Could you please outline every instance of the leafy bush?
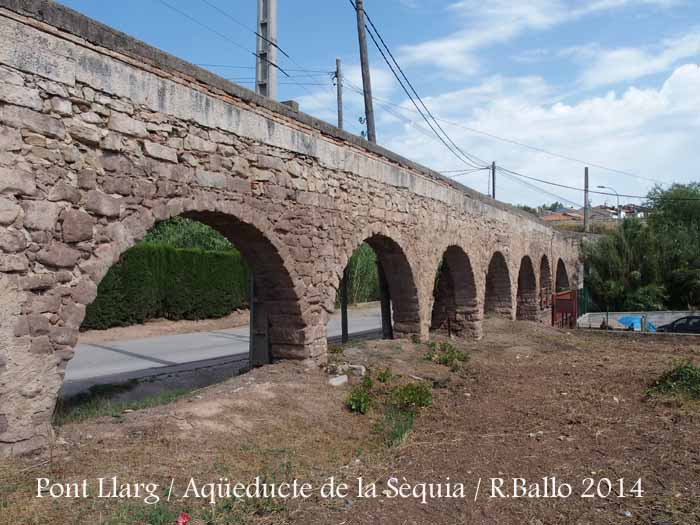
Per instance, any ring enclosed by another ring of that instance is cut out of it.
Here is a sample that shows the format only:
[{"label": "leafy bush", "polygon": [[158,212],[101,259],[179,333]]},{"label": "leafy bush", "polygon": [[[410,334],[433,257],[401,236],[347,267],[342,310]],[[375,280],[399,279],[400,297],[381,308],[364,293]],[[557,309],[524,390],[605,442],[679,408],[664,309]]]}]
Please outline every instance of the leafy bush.
[{"label": "leafy bush", "polygon": [[700,399],[700,365],[694,366],[690,360],[677,362],[674,367],[663,374],[649,390],[648,393],[666,394],[693,399]]},{"label": "leafy bush", "polygon": [[[348,304],[354,304],[379,300],[380,295],[379,290],[379,281],[377,267],[377,259],[374,251],[368,244],[362,244],[352,255],[347,265],[348,283]],[[340,303],[339,294],[336,301],[337,307]]]},{"label": "leafy bush", "polygon": [[396,408],[403,409],[413,409],[421,407],[426,407],[432,405],[432,389],[427,383],[423,382],[411,383],[397,387],[391,392],[391,402]]},{"label": "leafy bush", "polygon": [[144,237],[143,242],[149,244],[157,244],[174,248],[195,248],[207,251],[233,251],[234,247],[226,238],[213,228],[203,223],[178,216],[156,224]]},{"label": "leafy bush", "polygon": [[346,406],[353,412],[362,414],[366,414],[370,407],[371,403],[371,394],[364,386],[360,385],[352,389],[346,401]]},{"label": "leafy bush", "polygon": [[125,252],[117,264],[113,266],[99,285],[96,300],[87,307],[86,316],[81,329],[104,329],[116,326],[125,326],[142,323],[150,319],[163,318],[176,320],[217,318],[227,315],[236,309],[247,305],[249,289],[248,269],[239,253],[233,249],[223,252],[214,252],[197,249],[178,249],[165,246],[142,243]]}]

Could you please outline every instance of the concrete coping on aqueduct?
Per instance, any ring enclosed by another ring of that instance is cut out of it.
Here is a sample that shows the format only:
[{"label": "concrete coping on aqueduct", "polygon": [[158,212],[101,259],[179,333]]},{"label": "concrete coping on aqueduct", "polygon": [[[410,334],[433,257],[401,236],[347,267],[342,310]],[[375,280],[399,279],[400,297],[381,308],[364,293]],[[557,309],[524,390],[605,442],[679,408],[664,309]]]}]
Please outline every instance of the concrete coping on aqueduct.
[{"label": "concrete coping on aqueduct", "polygon": [[[271,100],[200,67],[174,56],[57,3],[50,0],[0,0],[0,6],[35,19],[84,39],[90,43],[144,62],[161,69],[180,73],[213,88],[219,89],[230,95],[249,103],[255,104],[287,118],[295,120],[323,134],[354,145],[437,180],[463,193],[469,197],[506,212],[516,214],[527,219],[549,227],[545,222],[529,213],[494,199],[459,183],[429,168],[408,159],[385,148],[300,111],[296,111],[287,105]],[[579,233],[559,232],[564,237],[580,238]]]}]

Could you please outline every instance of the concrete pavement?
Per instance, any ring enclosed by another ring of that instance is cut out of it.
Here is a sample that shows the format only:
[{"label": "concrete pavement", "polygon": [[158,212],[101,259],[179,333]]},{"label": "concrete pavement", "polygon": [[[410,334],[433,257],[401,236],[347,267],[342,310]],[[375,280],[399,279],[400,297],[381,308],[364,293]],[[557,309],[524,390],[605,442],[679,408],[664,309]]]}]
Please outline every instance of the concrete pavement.
[{"label": "concrete pavement", "polygon": [[[209,367],[236,362],[243,367],[247,361],[250,327],[246,326],[222,330],[99,343],[78,344],[74,358],[69,363],[66,371],[64,395],[83,390],[90,385],[116,382],[165,373],[176,373],[197,367]],[[355,334],[376,330],[381,327],[380,309],[375,306],[349,309],[349,332]],[[341,327],[339,310],[328,323],[327,332],[329,339],[340,337]]]}]

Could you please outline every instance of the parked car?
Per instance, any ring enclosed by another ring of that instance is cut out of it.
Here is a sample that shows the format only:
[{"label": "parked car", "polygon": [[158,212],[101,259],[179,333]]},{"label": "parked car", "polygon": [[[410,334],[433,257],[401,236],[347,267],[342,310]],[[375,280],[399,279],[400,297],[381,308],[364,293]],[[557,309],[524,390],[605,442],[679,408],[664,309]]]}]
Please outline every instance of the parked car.
[{"label": "parked car", "polygon": [[700,316],[687,316],[678,319],[672,322],[657,328],[657,332],[679,333],[700,334]]}]

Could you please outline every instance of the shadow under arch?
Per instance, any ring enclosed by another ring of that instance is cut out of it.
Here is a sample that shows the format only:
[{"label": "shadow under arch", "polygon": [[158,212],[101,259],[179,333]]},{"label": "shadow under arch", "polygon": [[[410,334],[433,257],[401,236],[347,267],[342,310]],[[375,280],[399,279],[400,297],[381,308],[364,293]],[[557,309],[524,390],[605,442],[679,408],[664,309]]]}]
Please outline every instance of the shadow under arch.
[{"label": "shadow under arch", "polygon": [[567,270],[565,264],[561,258],[559,258],[557,263],[555,284],[556,286],[556,292],[566,291],[570,289],[570,283]]},{"label": "shadow under arch", "polygon": [[526,255],[521,260],[518,277],[516,316],[516,320],[537,320],[538,316],[538,298],[536,277],[532,262],[530,257]]},{"label": "shadow under arch", "polygon": [[305,347],[309,342],[306,335],[307,324],[302,316],[300,301],[288,268],[278,248],[259,228],[232,215],[222,212],[200,211],[188,211],[180,216],[208,225],[218,231],[236,247],[247,264],[254,280],[256,311],[255,317],[251,319],[253,334],[263,334],[269,349],[271,359],[301,359],[309,357]]},{"label": "shadow under arch", "polygon": [[[398,338],[420,333],[420,314],[418,292],[413,271],[404,250],[399,244],[385,233],[369,232],[366,237],[359,242],[353,251],[348,254],[345,265],[340,268],[346,268],[350,262],[350,256],[358,250],[362,244],[368,245],[372,250],[385,275],[390,303],[390,319],[392,326],[393,336]],[[338,276],[342,280],[343,272]],[[350,276],[351,281],[354,276]]]},{"label": "shadow under arch", "polygon": [[539,299],[540,310],[544,311],[551,306],[551,298],[553,290],[552,287],[552,278],[551,267],[547,256],[546,254],[541,257],[539,274],[540,278]]},{"label": "shadow under arch", "polygon": [[512,297],[510,275],[507,263],[505,257],[499,250],[493,254],[489,264],[486,279],[484,305],[484,314],[494,314],[499,317],[512,318]]},{"label": "shadow under arch", "polygon": [[462,248],[456,245],[451,245],[446,249],[436,272],[436,278],[434,290],[434,301],[431,318],[431,330],[446,330],[460,337],[471,336],[479,339],[482,334],[481,313],[479,309],[476,285],[474,275],[469,257]]}]

